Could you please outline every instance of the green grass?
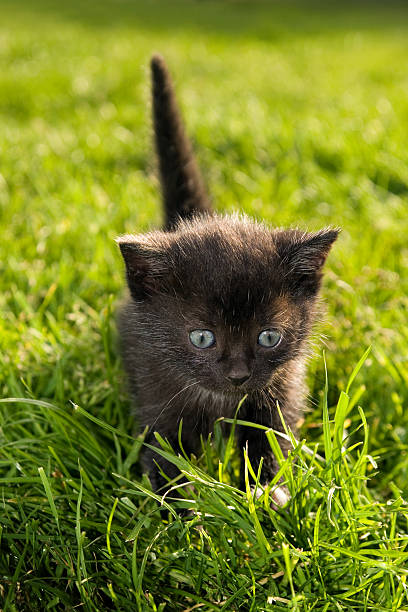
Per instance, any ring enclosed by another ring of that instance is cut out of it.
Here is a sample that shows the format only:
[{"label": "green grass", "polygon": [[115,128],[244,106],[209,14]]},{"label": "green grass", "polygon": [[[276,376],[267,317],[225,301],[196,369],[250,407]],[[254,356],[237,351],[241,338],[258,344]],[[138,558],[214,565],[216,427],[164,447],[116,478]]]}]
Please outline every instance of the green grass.
[{"label": "green grass", "polygon": [[[408,148],[408,9],[404,3],[247,2],[106,0],[57,6],[48,0],[0,0],[0,381],[3,398],[21,398],[0,403],[0,608],[4,610],[215,610],[407,610],[408,496]],[[329,258],[323,292],[327,313],[318,330],[316,356],[309,368],[310,406],[293,452],[280,471],[293,497],[284,510],[271,510],[267,501],[236,490],[237,457],[218,430],[199,458],[175,457],[163,442],[163,449],[194,485],[176,502],[154,496],[138,464],[142,438],[132,439],[132,421],[117,353],[114,314],[124,286],[122,263],[113,240],[118,234],[158,226],[161,217],[151,138],[147,63],[152,52],[159,50],[167,57],[203,171],[218,210],[231,211],[238,208],[275,225],[296,225],[313,229],[332,224],[344,229]],[[373,348],[349,389],[353,370],[368,346]],[[327,387],[322,349],[326,345]]]}]

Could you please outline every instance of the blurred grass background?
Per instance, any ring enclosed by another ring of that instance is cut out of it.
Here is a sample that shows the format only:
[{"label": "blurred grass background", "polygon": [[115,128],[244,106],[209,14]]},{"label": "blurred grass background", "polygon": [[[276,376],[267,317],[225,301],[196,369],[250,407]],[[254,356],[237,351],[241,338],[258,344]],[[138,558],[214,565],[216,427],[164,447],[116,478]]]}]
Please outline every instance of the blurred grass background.
[{"label": "blurred grass background", "polygon": [[[0,381],[3,396],[40,398],[68,408],[72,401],[119,429],[130,432],[129,406],[117,357],[113,314],[124,285],[122,263],[113,239],[120,233],[140,231],[159,226],[161,216],[151,136],[148,61],[153,51],[161,51],[171,67],[186,122],[217,211],[243,210],[274,225],[316,229],[329,224],[344,228],[329,259],[323,293],[327,314],[318,331],[325,335],[330,390],[329,403],[333,405],[365,347],[373,345],[372,355],[359,375],[355,403],[363,405],[370,428],[370,452],[380,458],[370,486],[382,497],[390,495],[392,484],[407,493],[408,445],[408,273],[408,8],[405,2],[251,2],[103,0],[97,3],[0,0]],[[15,404],[1,408],[4,477],[17,478],[24,458],[16,449],[24,436],[31,436],[42,462],[51,460],[44,441],[49,434],[24,412],[25,434],[17,429]],[[318,356],[310,366],[311,407],[301,433],[309,440],[321,438],[320,398],[324,380],[321,342],[317,342]],[[350,424],[358,421],[356,409],[350,413]]]}]

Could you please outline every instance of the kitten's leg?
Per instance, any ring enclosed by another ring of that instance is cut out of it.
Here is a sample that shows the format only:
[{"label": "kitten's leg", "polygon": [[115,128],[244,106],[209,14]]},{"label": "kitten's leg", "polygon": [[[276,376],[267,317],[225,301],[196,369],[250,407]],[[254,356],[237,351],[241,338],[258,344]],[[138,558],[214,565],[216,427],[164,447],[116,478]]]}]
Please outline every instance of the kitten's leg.
[{"label": "kitten's leg", "polygon": [[[171,480],[177,477],[179,471],[175,465],[161,456],[159,453],[150,448],[145,448],[142,453],[141,460],[143,468],[143,471],[147,473],[154,492],[164,493],[168,485],[168,481],[161,473],[161,471]],[[147,436],[145,441],[155,447],[161,448],[155,438],[152,434]],[[172,447],[177,452],[178,450],[178,445],[176,440],[168,440]]]},{"label": "kitten's leg", "polygon": [[[260,476],[260,485],[265,486],[272,480],[279,470],[279,465],[277,460],[271,449],[264,430],[258,429],[254,427],[240,427],[238,433],[239,449],[247,448],[248,459],[256,475],[262,458],[263,458],[262,470]],[[249,410],[246,416],[247,420],[255,422],[278,431],[283,431],[283,427],[277,414],[277,419],[274,419],[270,412],[263,409]],[[276,505],[281,506],[285,504],[289,498],[286,488],[279,486],[272,494],[272,498]],[[278,442],[285,456],[286,456],[290,447],[290,443],[279,437]],[[245,490],[245,469],[244,462],[242,462],[240,476],[240,486],[241,490]],[[258,496],[262,495],[262,490],[257,491]]]},{"label": "kitten's leg", "polygon": [[[240,450],[247,448],[248,459],[256,475],[262,457],[263,463],[260,479],[261,484],[265,484],[271,480],[276,474],[279,468],[278,462],[272,452],[264,431],[253,427],[240,427],[238,435],[239,446]],[[245,467],[242,460],[240,475],[240,488],[245,491]],[[270,424],[266,426],[272,426]]]},{"label": "kitten's leg", "polygon": [[[168,487],[168,480],[162,475],[162,471],[171,481],[180,474],[179,470],[174,464],[163,457],[152,448],[145,448],[142,453],[141,461],[142,461],[143,470],[148,473],[153,490],[163,494]],[[181,453],[178,438],[178,429],[172,425],[178,421],[170,419],[163,424],[156,424],[153,431],[152,429],[148,434],[145,441],[152,446],[157,448],[161,448],[159,443],[154,436],[154,431],[157,431],[163,438],[169,442],[176,454]],[[196,452],[199,445],[199,441],[198,437],[191,427],[186,426],[183,430],[182,435],[182,443],[184,452],[189,456],[192,453]],[[176,484],[180,484],[183,480],[179,479]]]}]

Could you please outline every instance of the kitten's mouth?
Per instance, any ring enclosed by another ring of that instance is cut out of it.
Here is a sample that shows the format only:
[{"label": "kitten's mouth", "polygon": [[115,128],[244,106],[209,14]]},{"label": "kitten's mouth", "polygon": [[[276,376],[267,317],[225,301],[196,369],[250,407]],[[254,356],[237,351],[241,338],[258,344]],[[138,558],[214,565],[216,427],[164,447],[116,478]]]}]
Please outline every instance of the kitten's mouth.
[{"label": "kitten's mouth", "polygon": [[227,376],[226,378],[233,387],[240,388],[242,388],[245,382],[246,382],[250,379],[250,375],[246,375],[242,376]]},{"label": "kitten's mouth", "polygon": [[242,383],[238,385],[236,384],[229,384],[229,385],[225,387],[225,392],[230,395],[242,397],[244,395],[254,390],[253,387],[248,384]]},{"label": "kitten's mouth", "polygon": [[244,395],[252,392],[256,389],[247,384],[242,384],[238,386],[231,384],[225,384],[217,387],[213,386],[208,386],[204,384],[199,386],[206,391],[220,396],[229,397],[240,400]]}]

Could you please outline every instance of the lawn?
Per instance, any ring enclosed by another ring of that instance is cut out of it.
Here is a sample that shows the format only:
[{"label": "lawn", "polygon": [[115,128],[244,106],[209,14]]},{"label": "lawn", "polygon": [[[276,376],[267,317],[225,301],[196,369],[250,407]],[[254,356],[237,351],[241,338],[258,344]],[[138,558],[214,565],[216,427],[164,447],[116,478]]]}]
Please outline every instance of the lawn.
[{"label": "lawn", "polygon": [[[408,610],[408,409],[408,8],[405,2],[196,1],[130,0],[72,1],[65,6],[46,0],[0,0],[0,379],[2,402],[0,406],[0,609],[5,611],[72,610],[317,610]],[[272,510],[264,497],[258,500],[236,488],[238,451],[216,431],[211,442],[203,441],[202,457],[176,457],[163,441],[163,450],[195,486],[185,490],[178,502],[153,494],[138,464],[142,438],[132,438],[133,422],[116,345],[115,312],[124,290],[123,264],[114,241],[116,235],[160,226],[161,214],[151,135],[148,61],[154,50],[163,53],[175,77],[177,92],[216,210],[242,210],[273,225],[316,229],[330,224],[343,228],[329,258],[323,290],[325,314],[315,331],[315,356],[309,366],[310,405],[289,459],[279,461],[292,498],[285,509]]]}]

